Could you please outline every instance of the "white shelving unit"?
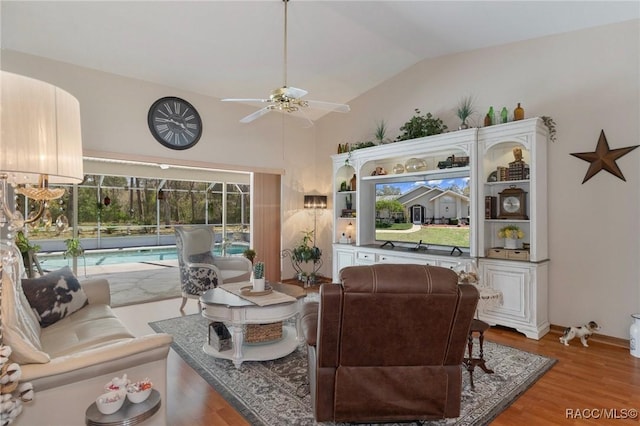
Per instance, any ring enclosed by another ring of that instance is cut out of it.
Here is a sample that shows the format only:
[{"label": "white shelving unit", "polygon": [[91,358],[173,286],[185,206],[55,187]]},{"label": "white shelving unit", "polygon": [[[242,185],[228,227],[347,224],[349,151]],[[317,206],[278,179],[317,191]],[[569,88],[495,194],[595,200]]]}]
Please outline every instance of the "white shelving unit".
[{"label": "white shelving unit", "polygon": [[[462,262],[469,262],[474,254],[475,243],[461,256],[450,255],[450,250],[434,250],[415,252],[399,248],[393,249],[381,248],[375,237],[375,187],[377,183],[402,180],[411,181],[449,177],[470,176],[472,183],[475,178],[476,169],[473,165],[476,153],[475,144],[477,129],[470,129],[461,131],[383,145],[353,151],[349,154],[340,154],[332,156],[334,181],[334,215],[333,280],[337,281],[340,269],[346,266],[359,264],[388,263],[414,263],[438,265],[452,268]],[[404,165],[408,160],[414,158],[424,162],[424,169],[394,174],[393,169],[398,164]],[[464,167],[438,168],[438,164],[452,157],[468,157],[470,163]],[[356,217],[343,218],[344,198],[351,193]],[[356,191],[341,191],[342,183],[350,180],[355,172],[356,178]],[[477,210],[475,194],[471,193],[470,199],[469,219],[474,222]],[[350,234],[347,230],[350,222],[353,228],[351,244],[343,244],[339,241],[343,233]],[[382,168],[387,171],[387,175],[374,175],[375,168]],[[476,240],[475,231],[471,230],[471,241]]]},{"label": "white shelving unit", "polygon": [[[388,262],[429,264],[450,267],[476,259],[483,284],[502,291],[504,304],[480,311],[480,318],[492,324],[499,324],[514,328],[531,338],[538,339],[549,331],[547,304],[548,247],[547,242],[547,129],[539,117],[477,129],[470,129],[372,147],[332,156],[333,164],[334,229],[333,236],[333,281],[338,280],[340,270],[345,266]],[[458,177],[463,175],[470,176],[470,248],[462,256],[443,251],[437,252],[432,250],[425,252],[383,248],[375,238],[375,184],[390,181]],[[509,219],[485,218],[485,197],[492,196],[498,201],[500,192],[513,186],[526,191],[526,219]],[[502,250],[503,240],[498,237],[498,230],[508,224],[518,225],[526,234],[521,243],[528,243],[528,250],[517,254],[528,258],[494,258],[492,251]],[[513,148],[522,149],[522,159],[528,166],[528,178],[493,182],[489,175],[500,167],[507,167],[514,159]],[[394,167],[413,158],[420,160],[426,165],[423,170],[393,174]],[[439,169],[438,164],[451,157],[469,157],[468,166]],[[352,209],[345,218],[346,198],[351,195]],[[351,244],[340,243],[343,234],[351,236]],[[350,179],[356,174],[356,191],[350,189]],[[374,175],[374,171],[380,167],[387,171],[387,175]],[[343,182],[348,186],[345,192]]]},{"label": "white shelving unit", "polygon": [[[478,134],[478,197],[483,200],[478,213],[478,263],[481,280],[504,294],[504,303],[500,306],[488,307],[480,312],[480,318],[489,323],[513,327],[530,338],[538,339],[549,331],[547,300],[548,296],[548,286],[547,175],[547,130],[541,119],[535,118],[481,129]],[[484,197],[496,197],[496,203],[499,210],[500,192],[511,187],[521,188],[526,194],[526,219],[491,219],[485,217]],[[494,182],[490,177],[491,173],[515,160],[513,151],[515,147],[522,151],[522,158],[529,167],[529,178]],[[521,248],[526,244],[529,249],[516,252],[501,249],[505,243],[498,236],[498,231],[509,223],[517,226],[524,231],[524,238],[520,240]],[[505,259],[489,257],[493,248],[510,257]],[[516,258],[524,253],[529,258]]]}]

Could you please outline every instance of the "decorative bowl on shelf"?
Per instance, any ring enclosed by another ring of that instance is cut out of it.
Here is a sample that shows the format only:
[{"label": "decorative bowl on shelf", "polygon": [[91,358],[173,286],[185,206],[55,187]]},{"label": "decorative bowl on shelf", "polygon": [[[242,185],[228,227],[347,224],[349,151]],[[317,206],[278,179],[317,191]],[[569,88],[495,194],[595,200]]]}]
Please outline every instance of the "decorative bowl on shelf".
[{"label": "decorative bowl on shelf", "polygon": [[426,170],[427,166],[425,161],[421,159],[417,158],[409,158],[405,163],[405,170],[408,172],[415,172],[422,171]]},{"label": "decorative bowl on shelf", "polygon": [[112,392],[108,392],[101,395],[96,399],[96,405],[98,410],[103,414],[107,415],[112,414],[119,410],[124,403],[125,399],[124,393],[113,391]]},{"label": "decorative bowl on shelf", "polygon": [[151,393],[153,385],[149,380],[150,379],[146,379],[141,381],[133,383],[127,386],[127,397],[131,403],[140,403],[144,401],[148,398]]},{"label": "decorative bowl on shelf", "polygon": [[405,166],[399,163],[393,167],[393,173],[396,174],[400,174],[404,172],[405,170]]}]

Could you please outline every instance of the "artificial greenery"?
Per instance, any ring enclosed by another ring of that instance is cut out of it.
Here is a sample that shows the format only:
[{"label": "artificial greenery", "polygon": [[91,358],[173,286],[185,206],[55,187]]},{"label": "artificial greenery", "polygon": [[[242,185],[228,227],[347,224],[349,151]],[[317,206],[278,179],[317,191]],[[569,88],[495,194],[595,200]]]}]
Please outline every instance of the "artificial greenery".
[{"label": "artificial greenery", "polygon": [[316,262],[320,259],[321,255],[321,250],[314,245],[310,245],[313,241],[313,237],[314,231],[303,231],[303,237],[301,243],[292,250],[294,258],[296,262],[304,262],[306,263],[310,261]]},{"label": "artificial greenery", "polygon": [[26,236],[23,231],[18,231],[15,238],[15,244],[21,253],[23,260],[23,264],[27,272],[27,274],[30,278],[33,277],[33,271],[30,258],[29,253],[35,253],[39,251],[41,247],[35,244],[31,244],[31,243]]},{"label": "artificial greenery", "polygon": [[466,123],[467,118],[468,118],[475,112],[473,108],[473,99],[470,95],[466,97],[462,98],[459,102],[456,110],[456,114],[462,123]]},{"label": "artificial greenery", "polygon": [[398,141],[413,139],[443,133],[447,128],[443,121],[429,113],[422,115],[420,110],[416,108],[415,110],[415,115],[400,128],[403,133],[397,137]]},{"label": "artificial greenery", "polygon": [[243,251],[243,256],[245,257],[253,263],[256,254],[255,250],[251,249],[252,248],[248,248]]},{"label": "artificial greenery", "polygon": [[501,228],[498,232],[498,237],[503,238],[520,239],[524,238],[524,232],[516,225],[508,225]]},{"label": "artificial greenery", "polygon": [[373,142],[371,141],[367,141],[365,142],[358,142],[350,145],[350,152],[354,150],[371,147],[377,145]]},{"label": "artificial greenery", "polygon": [[254,278],[257,279],[263,279],[264,277],[264,272],[265,266],[264,262],[257,262],[254,267]]},{"label": "artificial greenery", "polygon": [[553,119],[549,116],[542,116],[541,118],[548,129],[549,133],[549,139],[553,142],[557,141],[556,140],[556,124]]},{"label": "artificial greenery", "polygon": [[384,144],[390,141],[388,139],[386,136],[387,130],[388,129],[386,124],[384,120],[382,120],[377,123],[375,133],[375,138],[379,145],[380,144]]},{"label": "artificial greenery", "polygon": [[20,251],[23,256],[28,255],[29,251],[36,252],[40,251],[41,246],[34,244],[32,244],[26,236],[23,231],[18,231],[15,238],[15,242],[16,246]]},{"label": "artificial greenery", "polygon": [[84,249],[81,244],[79,238],[71,238],[64,240],[67,248],[64,254],[65,260],[69,256],[74,258],[80,256],[84,253]]}]

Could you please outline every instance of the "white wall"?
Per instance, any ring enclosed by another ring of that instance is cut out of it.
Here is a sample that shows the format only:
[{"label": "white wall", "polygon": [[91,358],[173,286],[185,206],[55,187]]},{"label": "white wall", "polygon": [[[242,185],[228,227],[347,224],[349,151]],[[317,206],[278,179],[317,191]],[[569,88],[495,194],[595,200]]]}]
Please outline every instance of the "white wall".
[{"label": "white wall", "polygon": [[[2,69],[49,81],[79,97],[83,116],[83,141],[85,149],[164,158],[209,163],[244,169],[287,170],[283,178],[283,248],[291,248],[301,239],[301,230],[313,228],[313,218],[301,208],[304,193],[331,194],[331,154],[336,152],[338,143],[372,140],[376,122],[383,118],[392,130],[389,136],[395,138],[401,125],[412,116],[414,107],[441,117],[453,130],[459,123],[453,112],[456,102],[465,95],[474,95],[478,112],[474,117],[478,123],[490,104],[500,110],[504,105],[512,112],[517,102],[522,102],[527,117],[549,115],[557,121],[558,141],[549,145],[550,322],[556,325],[572,325],[594,320],[602,325],[602,334],[628,339],[629,314],[640,311],[640,190],[640,148],[616,161],[626,178],[625,182],[603,171],[582,185],[588,164],[568,154],[594,150],[601,129],[605,130],[611,149],[640,144],[639,20],[456,55],[420,63],[351,102],[351,114],[328,114],[313,129],[306,129],[273,113],[246,127],[236,121],[254,110],[248,106],[222,104],[216,99],[3,50]],[[154,140],[147,129],[146,115],[151,103],[162,96],[181,96],[196,106],[204,119],[204,136],[195,148],[184,151],[169,151]],[[318,242],[324,253],[323,274],[331,275],[331,215],[327,212],[318,217]],[[292,267],[285,261],[283,277],[293,276]]]},{"label": "white wall", "polygon": [[[248,125],[239,124],[239,119],[256,110],[251,106],[222,103],[217,99],[158,85],[7,50],[2,50],[2,69],[50,82],[66,90],[78,98],[81,106],[83,146],[85,154],[99,153],[106,157],[125,158],[133,160],[153,160],[159,163],[173,163],[226,168],[240,170],[280,173],[286,170],[282,178],[283,194],[283,248],[294,247],[302,237],[301,230],[313,228],[313,219],[303,209],[303,195],[315,191],[315,128],[305,128],[296,120],[277,113],[271,113]],[[165,148],[152,137],[147,124],[147,113],[153,101],[165,96],[177,96],[188,100],[199,112],[203,120],[203,134],[199,142],[191,149],[178,151]],[[294,272],[288,261],[283,264],[283,277],[294,277]],[[330,264],[324,268],[328,275],[331,271]]]},{"label": "white wall", "polygon": [[478,113],[473,116],[478,124],[491,105],[499,111],[505,105],[512,114],[517,102],[521,102],[527,117],[549,115],[557,122],[557,142],[549,144],[548,172],[549,180],[549,232],[550,272],[549,293],[550,323],[558,325],[578,325],[593,320],[601,324],[603,334],[627,339],[631,313],[640,312],[640,189],[640,148],[616,161],[626,178],[626,182],[604,171],[582,185],[589,164],[568,154],[594,151],[602,128],[612,149],[640,144],[640,89],[639,20],[624,23],[507,45],[421,62],[351,102],[352,113],[325,117],[318,126],[319,153],[318,180],[327,184],[325,190],[329,193],[331,165],[328,156],[336,151],[338,143],[372,140],[376,122],[383,118],[393,131],[390,137],[394,138],[400,133],[398,128],[413,115],[414,108],[440,116],[452,130],[460,124],[453,111],[458,100],[467,95],[474,95]]}]

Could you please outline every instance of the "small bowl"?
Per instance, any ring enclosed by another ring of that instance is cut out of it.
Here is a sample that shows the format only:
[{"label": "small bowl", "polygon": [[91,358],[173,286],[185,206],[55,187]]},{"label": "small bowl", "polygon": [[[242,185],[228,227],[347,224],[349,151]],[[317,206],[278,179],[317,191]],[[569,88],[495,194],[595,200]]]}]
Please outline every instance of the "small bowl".
[{"label": "small bowl", "polygon": [[153,388],[152,383],[148,380],[145,380],[131,384],[127,388],[127,397],[131,403],[140,403],[146,400],[150,395]]},{"label": "small bowl", "polygon": [[126,388],[130,385],[131,381],[127,379],[126,380],[126,375],[124,376],[125,380],[120,379],[119,381],[115,380],[115,379],[107,383],[104,387],[104,391],[108,393],[109,392],[117,392],[126,393]]},{"label": "small bowl", "polygon": [[118,392],[108,392],[99,396],[96,400],[96,404],[97,408],[101,413],[106,415],[113,414],[121,408],[124,403],[125,399],[124,395]]}]

